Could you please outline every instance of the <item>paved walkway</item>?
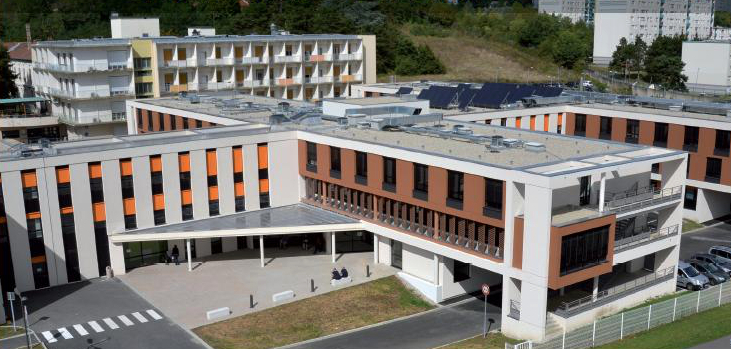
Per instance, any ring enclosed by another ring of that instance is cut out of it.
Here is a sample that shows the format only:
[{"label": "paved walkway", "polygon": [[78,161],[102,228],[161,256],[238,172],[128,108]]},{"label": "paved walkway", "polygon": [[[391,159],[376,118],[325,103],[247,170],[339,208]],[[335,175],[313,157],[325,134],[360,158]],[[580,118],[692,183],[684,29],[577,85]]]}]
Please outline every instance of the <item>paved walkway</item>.
[{"label": "paved walkway", "polygon": [[[330,254],[312,255],[311,250],[306,252],[292,246],[288,250],[266,249],[265,254],[267,265],[261,269],[258,250],[242,250],[205,257],[193,263],[194,269],[191,273],[187,271],[187,265],[155,265],[135,269],[119,278],[139,292],[150,302],[182,326],[190,329],[210,323],[206,318],[206,311],[223,307],[230,307],[231,316],[238,316],[268,308],[282,303],[273,304],[271,295],[292,289],[296,295],[293,301],[335,290],[330,284],[332,267],[346,267],[356,284],[395,274],[397,270],[389,266],[381,265],[373,266],[373,252],[339,254],[335,264],[332,263]],[[310,289],[310,279],[314,279],[316,289],[314,293]],[[255,307],[250,309],[250,295],[253,295]],[[366,265],[370,266],[371,277],[366,277]]]},{"label": "paved walkway", "polygon": [[727,336],[713,341],[707,342],[691,348],[689,349],[727,349],[731,348],[731,336]]},{"label": "paved walkway", "polygon": [[[469,300],[403,319],[396,320],[385,324],[301,343],[285,347],[293,349],[337,349],[346,348],[350,349],[383,348],[418,349],[433,348],[476,336],[482,333],[484,304],[481,299],[473,298]],[[490,331],[500,328],[500,309],[488,303],[488,318],[496,321],[490,325]]]}]

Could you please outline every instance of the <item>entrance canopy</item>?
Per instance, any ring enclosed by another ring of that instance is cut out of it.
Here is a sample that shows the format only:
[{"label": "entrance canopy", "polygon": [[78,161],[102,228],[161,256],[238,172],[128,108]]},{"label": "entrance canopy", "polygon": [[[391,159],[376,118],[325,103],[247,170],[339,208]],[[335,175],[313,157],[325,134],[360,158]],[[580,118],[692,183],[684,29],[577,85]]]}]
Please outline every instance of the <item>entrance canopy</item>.
[{"label": "entrance canopy", "polygon": [[110,234],[110,241],[115,243],[144,241],[190,239],[220,237],[271,235],[323,232],[363,230],[361,221],[352,218],[303,203],[298,203],[292,205],[238,213],[147,228],[118,232]]}]

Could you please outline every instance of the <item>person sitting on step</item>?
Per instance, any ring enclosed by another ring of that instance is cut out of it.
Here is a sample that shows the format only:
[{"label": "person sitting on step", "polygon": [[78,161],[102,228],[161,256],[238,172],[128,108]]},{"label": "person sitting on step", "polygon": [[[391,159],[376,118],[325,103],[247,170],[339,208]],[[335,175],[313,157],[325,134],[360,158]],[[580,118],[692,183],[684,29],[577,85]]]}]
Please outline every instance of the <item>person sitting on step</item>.
[{"label": "person sitting on step", "polygon": [[335,280],[339,280],[341,279],[341,275],[337,270],[336,268],[333,268],[332,273],[332,279]]}]

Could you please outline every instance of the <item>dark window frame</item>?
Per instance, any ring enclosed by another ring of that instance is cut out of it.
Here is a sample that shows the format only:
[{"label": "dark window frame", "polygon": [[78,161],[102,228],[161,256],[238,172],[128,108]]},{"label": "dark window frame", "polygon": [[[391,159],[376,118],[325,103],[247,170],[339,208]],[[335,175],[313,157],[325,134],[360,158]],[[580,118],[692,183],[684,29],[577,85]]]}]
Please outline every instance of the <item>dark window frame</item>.
[{"label": "dark window frame", "polygon": [[317,171],[317,144],[312,142],[306,141],[306,168],[308,171],[316,173]]},{"label": "dark window frame", "polygon": [[609,140],[611,139],[613,123],[613,119],[612,117],[600,116],[600,125],[599,138],[602,139]]},{"label": "dark window frame", "polygon": [[591,201],[591,188],[592,184],[591,180],[591,176],[584,176],[579,178],[579,189],[580,193],[579,198],[579,205],[581,206],[590,205]]},{"label": "dark window frame", "polygon": [[383,178],[382,189],[387,191],[394,192],[396,191],[397,172],[396,165],[397,167],[396,159],[387,157],[383,157]]},{"label": "dark window frame", "polygon": [[341,157],[341,149],[337,147],[330,146],[330,177],[341,179],[341,168],[342,164]]},{"label": "dark window frame", "polygon": [[731,131],[725,130],[716,130],[715,140],[714,155],[721,156],[729,156],[731,145]]},{"label": "dark window frame", "polygon": [[483,214],[486,216],[498,219],[502,219],[503,199],[503,182],[495,179],[485,178],[485,200],[483,210]]},{"label": "dark window frame", "polygon": [[657,147],[667,147],[668,136],[669,130],[669,126],[667,123],[663,123],[655,122],[654,125],[653,141],[653,145]]},{"label": "dark window frame", "polygon": [[577,136],[585,137],[586,135],[586,123],[587,115],[585,114],[575,114],[575,120],[574,135]]},{"label": "dark window frame", "polygon": [[697,152],[698,148],[699,132],[699,128],[691,126],[684,126],[684,135],[683,150],[693,152]]},{"label": "dark window frame", "polygon": [[423,200],[428,200],[429,182],[429,167],[426,165],[415,163],[413,165],[414,186],[412,196],[415,198]]},{"label": "dark window frame", "polygon": [[447,177],[447,195],[446,206],[461,210],[463,205],[464,195],[464,173],[457,171],[448,170]]},{"label": "dark window frame", "polygon": [[362,185],[367,185],[368,163],[368,154],[364,152],[356,151],[355,154],[355,165],[356,169],[355,174],[355,182]]},{"label": "dark window frame", "polygon": [[695,211],[697,207],[697,200],[698,188],[690,186],[686,186],[685,190],[684,205],[684,209]]},{"label": "dark window frame", "polygon": [[639,120],[627,119],[626,124],[626,128],[625,143],[638,144],[639,140],[640,130],[640,124]]},{"label": "dark window frame", "polygon": [[609,225],[604,226],[568,235],[562,237],[561,245],[560,274],[562,276],[590,268],[607,262],[609,235]]},{"label": "dark window frame", "polygon": [[712,183],[719,183],[722,175],[722,159],[710,157],[708,156],[706,166],[705,181]]}]

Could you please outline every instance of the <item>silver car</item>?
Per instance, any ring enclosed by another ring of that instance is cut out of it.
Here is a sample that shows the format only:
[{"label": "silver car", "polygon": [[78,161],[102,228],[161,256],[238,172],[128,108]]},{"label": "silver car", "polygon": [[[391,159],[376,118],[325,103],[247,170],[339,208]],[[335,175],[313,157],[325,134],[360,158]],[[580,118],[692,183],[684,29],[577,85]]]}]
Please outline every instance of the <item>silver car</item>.
[{"label": "silver car", "polygon": [[699,271],[689,264],[685,262],[679,262],[678,267],[676,284],[680,287],[683,287],[689,290],[699,290],[707,288],[709,285],[709,280],[706,276],[702,275]]}]

